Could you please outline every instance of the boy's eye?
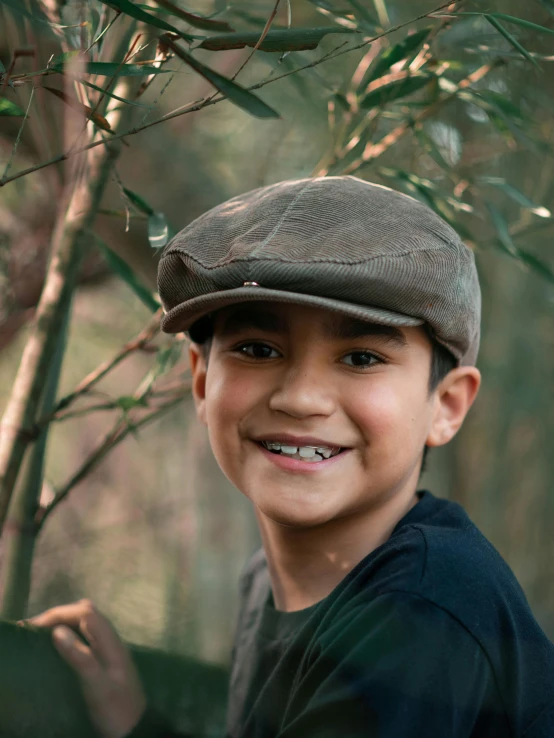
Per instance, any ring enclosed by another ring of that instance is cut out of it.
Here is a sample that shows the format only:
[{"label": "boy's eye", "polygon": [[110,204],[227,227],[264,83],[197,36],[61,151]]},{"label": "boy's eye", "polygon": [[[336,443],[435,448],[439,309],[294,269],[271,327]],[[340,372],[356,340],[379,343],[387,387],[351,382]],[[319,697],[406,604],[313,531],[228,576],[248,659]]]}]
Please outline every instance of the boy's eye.
[{"label": "boy's eye", "polygon": [[376,355],[368,351],[354,351],[344,356],[343,360],[347,365],[362,368],[368,367],[381,362],[380,358]]},{"label": "boy's eye", "polygon": [[266,359],[278,357],[278,352],[270,346],[262,343],[256,343],[243,344],[236,349],[240,353],[256,359]]}]

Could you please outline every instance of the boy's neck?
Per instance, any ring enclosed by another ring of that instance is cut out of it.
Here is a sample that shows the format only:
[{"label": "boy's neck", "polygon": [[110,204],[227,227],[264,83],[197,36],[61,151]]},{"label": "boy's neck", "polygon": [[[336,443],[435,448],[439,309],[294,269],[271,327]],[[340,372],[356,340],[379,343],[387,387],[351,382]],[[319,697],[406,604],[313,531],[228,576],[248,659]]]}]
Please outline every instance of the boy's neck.
[{"label": "boy's neck", "polygon": [[379,506],[366,511],[364,515],[359,514],[333,521],[323,526],[305,529],[286,527],[275,522],[256,510],[256,514],[266,555],[275,607],[278,611],[291,612],[307,608],[324,599],[361,560],[389,538],[395,526],[418,501],[414,488],[396,496]]}]

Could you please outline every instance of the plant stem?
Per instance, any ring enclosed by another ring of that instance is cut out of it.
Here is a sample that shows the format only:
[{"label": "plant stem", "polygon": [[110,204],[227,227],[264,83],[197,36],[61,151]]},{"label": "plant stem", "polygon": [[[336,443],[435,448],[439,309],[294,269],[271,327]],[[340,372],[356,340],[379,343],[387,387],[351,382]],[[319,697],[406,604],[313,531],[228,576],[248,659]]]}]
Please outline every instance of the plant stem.
[{"label": "plant stem", "polygon": [[[25,617],[30,589],[32,565],[37,532],[34,520],[39,504],[42,487],[45,455],[49,428],[44,428],[26,457],[20,481],[10,505],[5,532],[4,566],[5,576],[1,610],[3,618],[16,620]],[[64,354],[71,303],[69,295],[65,309],[64,324],[59,334],[54,358],[48,373],[42,400],[42,412],[46,414],[51,412],[54,406]]]},{"label": "plant stem", "polygon": [[[113,164],[120,152],[121,144],[111,141],[76,160],[79,170],[66,187],[53,235],[51,258],[43,289],[29,337],[25,346],[14,384],[0,426],[0,535],[2,530],[24,453],[30,441],[36,438],[35,423],[44,380],[64,317],[64,307],[73,289],[80,261],[82,237],[91,227]],[[111,126],[121,121],[121,113],[113,111]]]},{"label": "plant stem", "polygon": [[38,510],[36,517],[36,528],[39,533],[42,529],[47,518],[58,505],[68,496],[69,492],[83,480],[129,433],[150,423],[181,402],[189,395],[189,384],[184,384],[180,392],[174,393],[171,399],[152,409],[136,421],[130,422],[125,419],[118,420],[110,431],[102,438],[93,451],[81,466],[63,486],[57,490],[55,497],[47,506]]}]

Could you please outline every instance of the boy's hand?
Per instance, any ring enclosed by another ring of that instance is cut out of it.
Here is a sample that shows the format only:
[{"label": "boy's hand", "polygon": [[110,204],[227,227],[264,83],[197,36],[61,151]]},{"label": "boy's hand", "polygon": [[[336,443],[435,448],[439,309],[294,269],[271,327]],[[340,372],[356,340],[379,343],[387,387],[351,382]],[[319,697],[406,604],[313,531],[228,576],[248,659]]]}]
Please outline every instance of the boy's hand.
[{"label": "boy's hand", "polygon": [[[138,722],[146,706],[146,698],[136,669],[129,653],[111,624],[94,606],[88,599],[50,609],[26,621],[38,627],[53,628],[52,635],[55,646],[64,659],[75,671],[79,677],[92,722],[103,738],[122,738],[129,733]],[[86,644],[76,633],[82,634],[90,645]]]}]

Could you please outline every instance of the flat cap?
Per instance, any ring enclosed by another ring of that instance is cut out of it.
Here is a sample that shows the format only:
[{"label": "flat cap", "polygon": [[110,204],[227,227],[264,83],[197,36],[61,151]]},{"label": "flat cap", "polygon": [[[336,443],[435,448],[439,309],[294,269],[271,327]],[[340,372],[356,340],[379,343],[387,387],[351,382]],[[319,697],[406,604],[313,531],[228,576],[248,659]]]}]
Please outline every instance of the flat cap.
[{"label": "flat cap", "polygon": [[348,175],[290,180],[259,188],[229,200],[203,214],[178,233],[163,250],[158,273],[158,289],[165,312],[161,328],[169,334],[188,330],[200,318],[230,304],[259,300],[311,305],[379,324],[401,326],[428,325],[437,341],[452,353],[458,364],[473,365],[477,358],[480,330],[480,289],[473,254],[444,220],[423,203],[389,188]]}]

